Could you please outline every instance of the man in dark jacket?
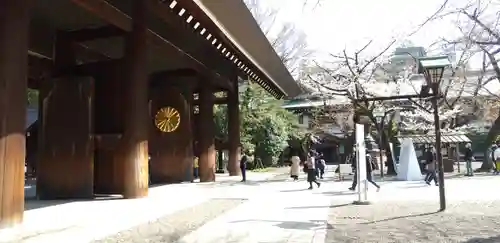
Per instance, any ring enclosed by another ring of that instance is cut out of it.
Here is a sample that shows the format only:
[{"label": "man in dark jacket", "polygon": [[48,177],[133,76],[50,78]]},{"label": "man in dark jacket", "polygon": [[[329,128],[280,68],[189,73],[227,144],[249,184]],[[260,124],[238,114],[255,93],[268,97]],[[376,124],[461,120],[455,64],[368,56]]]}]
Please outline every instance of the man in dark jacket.
[{"label": "man in dark jacket", "polygon": [[471,144],[469,143],[468,142],[465,146],[465,150],[464,157],[466,164],[466,168],[467,170],[465,176],[473,176],[472,162],[473,158],[473,153],[471,148]]},{"label": "man in dark jacket", "polygon": [[[374,182],[372,173],[374,168],[371,157],[370,156],[367,150],[366,153],[366,177],[367,181],[374,185],[377,189],[378,192],[380,190],[380,186],[375,182]],[[354,154],[352,162],[352,166],[354,170],[354,176],[352,185],[349,189],[349,190],[354,191],[356,187],[358,182],[357,179],[357,165],[356,154]]]},{"label": "man in dark jacket", "polygon": [[246,180],[246,170],[248,159],[249,158],[245,155],[243,155],[240,161],[240,166],[242,177],[242,178],[241,182],[245,182]]},{"label": "man in dark jacket", "polygon": [[434,152],[434,148],[429,148],[426,153],[426,169],[427,173],[424,180],[429,186],[432,179],[437,187],[438,185],[438,183],[436,171],[436,153]]}]

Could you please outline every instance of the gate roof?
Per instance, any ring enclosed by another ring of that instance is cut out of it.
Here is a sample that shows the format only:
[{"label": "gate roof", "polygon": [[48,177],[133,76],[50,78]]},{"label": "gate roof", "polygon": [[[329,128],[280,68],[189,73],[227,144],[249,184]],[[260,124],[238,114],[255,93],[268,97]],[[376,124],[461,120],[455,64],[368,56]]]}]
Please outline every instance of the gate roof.
[{"label": "gate roof", "polygon": [[292,97],[300,94],[300,89],[295,81],[292,77],[280,58],[276,53],[249,10],[242,0],[193,0],[212,20],[246,57],[257,68],[261,70],[266,78],[280,89],[285,94]]},{"label": "gate roof", "polygon": [[[236,76],[243,77],[248,76],[277,98],[299,95],[301,90],[276,53],[242,0],[145,0],[150,6],[150,12],[148,16],[148,69],[149,73],[190,68],[204,72],[211,71],[215,80],[230,80]],[[132,0],[46,0],[34,2],[30,33],[30,54],[52,59],[55,35],[61,30],[86,33],[87,29],[114,26],[126,31],[131,31],[130,15],[133,9]],[[114,59],[123,57],[123,39],[103,36],[105,38],[83,41],[78,48],[87,61],[79,60],[83,63],[105,58]]]}]

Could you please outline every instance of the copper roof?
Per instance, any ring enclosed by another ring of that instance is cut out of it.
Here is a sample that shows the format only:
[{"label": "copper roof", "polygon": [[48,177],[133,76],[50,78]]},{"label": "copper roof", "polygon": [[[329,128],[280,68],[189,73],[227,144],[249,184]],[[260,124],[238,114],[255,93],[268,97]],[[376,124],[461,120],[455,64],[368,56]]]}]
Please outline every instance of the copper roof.
[{"label": "copper roof", "polygon": [[[404,139],[412,139],[413,143],[416,144],[434,144],[435,142],[435,136],[433,135],[408,135],[406,136],[399,136],[397,137],[399,142],[401,143]],[[454,143],[467,143],[472,141],[465,135],[463,134],[443,134],[442,133],[441,138],[442,143],[449,143],[447,144]]]}]

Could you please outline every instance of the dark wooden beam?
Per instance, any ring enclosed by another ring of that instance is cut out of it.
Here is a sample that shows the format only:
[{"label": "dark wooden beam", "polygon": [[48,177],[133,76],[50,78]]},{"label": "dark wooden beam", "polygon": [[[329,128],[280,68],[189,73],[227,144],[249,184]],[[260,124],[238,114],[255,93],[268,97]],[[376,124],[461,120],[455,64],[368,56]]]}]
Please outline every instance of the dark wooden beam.
[{"label": "dark wooden beam", "polygon": [[108,61],[103,61],[87,63],[85,64],[77,65],[71,68],[71,70],[66,70],[66,72],[76,75],[85,76],[90,75],[97,72],[103,68],[106,68],[107,66],[111,66],[116,63],[120,61],[121,60],[106,60]]},{"label": "dark wooden beam", "polygon": [[[62,33],[67,35],[68,31],[55,31],[53,26],[42,21],[32,21],[30,28],[30,41],[29,54],[34,55],[48,59],[52,60],[54,52],[54,41],[57,35]],[[75,48],[75,54],[77,58],[77,63],[85,63],[90,61],[94,61],[103,60],[109,59],[109,57],[102,53],[92,49],[88,47],[82,43],[76,43],[72,46]]]},{"label": "dark wooden beam", "polygon": [[34,56],[35,55],[28,54],[28,63],[29,67],[28,72],[28,78],[32,78],[34,79],[50,77],[52,72],[53,64],[52,60],[46,58]]},{"label": "dark wooden beam", "polygon": [[[214,96],[213,99],[214,104],[227,104],[228,102],[228,98],[226,97],[218,97]],[[193,102],[194,105],[199,105],[200,103],[199,99],[195,100]]]},{"label": "dark wooden beam", "polygon": [[[238,54],[238,57],[244,57],[239,51],[225,36],[222,32],[209,32],[213,30],[215,25],[203,12],[203,18],[201,14],[197,15],[192,15],[194,19],[189,23],[187,23],[188,14],[181,16],[177,14],[181,8],[179,5],[185,6],[186,4],[192,7],[193,2],[189,1],[183,1],[176,5],[175,9],[170,9],[168,4],[153,0],[146,0],[151,4],[151,8],[154,14],[164,22],[158,24],[165,30],[158,33],[169,33],[173,31],[176,33],[183,33],[183,38],[179,35],[169,36],[166,40],[181,44],[185,43],[181,40],[185,38],[190,40],[189,45],[183,46],[183,51],[189,55],[193,56],[199,61],[212,68],[225,78],[224,88],[231,90],[233,89],[231,79],[236,75],[247,78],[248,74],[241,69],[237,67],[236,63],[228,58],[225,53],[223,54],[221,49],[216,48],[220,43],[224,43],[224,48],[234,54]],[[201,34],[202,27],[213,36],[210,40],[206,40],[206,35]],[[192,28],[198,21],[203,26],[198,29]],[[211,43],[213,39],[218,39],[214,46]],[[200,53],[203,55],[194,55],[191,53]],[[226,70],[222,72],[218,69],[222,68]],[[210,26],[205,25],[210,22]],[[194,14],[194,11],[189,14]]]},{"label": "dark wooden beam", "polygon": [[111,60],[111,57],[89,47],[84,44],[80,43],[75,43],[74,47],[77,54],[77,59],[78,61],[83,63],[88,62],[100,61],[107,60]]},{"label": "dark wooden beam", "polygon": [[[267,75],[263,72],[249,59],[246,56],[243,52],[241,52],[237,46],[233,45],[232,41],[228,39],[225,35],[220,29],[202,9],[193,1],[178,1],[178,4],[174,8],[177,13],[180,9],[184,9],[195,19],[191,22],[193,25],[197,22],[200,22],[201,26],[207,30],[212,36],[212,39],[215,38],[217,39],[217,43],[222,43],[225,48],[233,54],[247,67],[263,80],[267,87],[260,83],[259,84],[269,92],[276,96],[276,97],[280,96],[282,92],[278,86],[273,83]],[[237,71],[238,76],[244,78],[250,75],[245,72],[234,64]],[[185,14],[183,15],[187,17],[189,15]],[[155,0],[148,0],[153,1]]]},{"label": "dark wooden beam", "polygon": [[[158,86],[161,82],[171,82],[176,83],[175,78],[188,77],[198,77],[188,84],[193,88],[197,90],[200,82],[204,82],[202,81],[205,80],[204,76],[200,74],[197,70],[190,68],[183,68],[179,69],[171,70],[166,70],[154,73],[149,76],[150,83],[150,87],[154,87]],[[234,85],[230,83],[225,83],[225,85],[220,85],[220,83],[216,83],[214,89],[215,90],[225,90],[229,88],[234,88]]]},{"label": "dark wooden beam", "polygon": [[149,75],[153,83],[154,81],[155,80],[163,80],[171,78],[180,77],[193,77],[200,76],[200,75],[196,70],[189,68],[183,68],[179,69],[171,70],[166,70],[153,73]]},{"label": "dark wooden beam", "polygon": [[[162,24],[157,21],[157,24],[151,23],[155,21],[149,21],[149,26],[154,25],[164,34],[160,34],[148,29],[147,37],[149,42],[158,47],[170,45],[170,47],[178,50],[184,53],[190,61],[191,66],[201,73],[208,74],[210,80],[213,82],[220,80],[220,76],[229,77],[233,71],[232,66],[224,65],[219,65],[221,57],[216,56],[216,49],[207,42],[195,37],[192,32],[190,33],[178,23],[177,25],[173,25],[164,23]],[[91,12],[111,24],[126,31],[131,31],[131,21],[130,16],[118,9],[134,9],[125,5],[130,4],[130,1],[113,1],[114,6],[107,1],[101,0],[70,0],[75,4]],[[161,13],[154,9],[158,3],[154,4],[154,1],[148,1],[149,9],[157,13]]]},{"label": "dark wooden beam", "polygon": [[187,85],[191,87],[194,87],[198,78],[199,74],[196,70],[188,68],[181,68],[183,69],[166,70],[154,73],[149,75],[149,85],[150,89],[152,89],[163,86],[167,83],[174,85],[181,84],[175,79],[190,77],[194,77],[193,82],[184,80],[181,83],[183,85]]},{"label": "dark wooden beam", "polygon": [[68,38],[76,42],[83,42],[97,39],[101,39],[108,38],[124,36],[126,33],[124,30],[112,25],[105,25],[107,26],[92,27],[80,29],[76,30],[66,31]]}]

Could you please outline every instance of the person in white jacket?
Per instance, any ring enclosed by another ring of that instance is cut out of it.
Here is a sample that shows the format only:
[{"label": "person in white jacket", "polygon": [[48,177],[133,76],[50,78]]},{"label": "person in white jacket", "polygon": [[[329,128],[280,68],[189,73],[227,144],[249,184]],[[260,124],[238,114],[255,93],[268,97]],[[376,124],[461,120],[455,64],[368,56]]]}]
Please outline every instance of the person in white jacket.
[{"label": "person in white jacket", "polygon": [[290,175],[294,180],[295,182],[296,180],[297,182],[300,171],[300,157],[298,156],[292,156],[291,161]]}]

